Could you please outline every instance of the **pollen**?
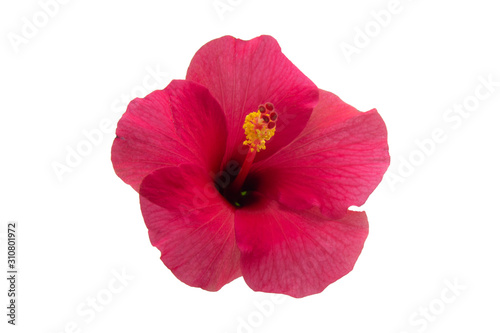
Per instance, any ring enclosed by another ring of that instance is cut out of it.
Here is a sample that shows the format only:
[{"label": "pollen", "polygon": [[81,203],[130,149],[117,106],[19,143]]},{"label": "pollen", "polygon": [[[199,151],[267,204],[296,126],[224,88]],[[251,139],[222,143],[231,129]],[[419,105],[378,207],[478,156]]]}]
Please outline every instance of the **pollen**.
[{"label": "pollen", "polygon": [[258,151],[267,149],[265,143],[274,136],[276,129],[276,121],[278,116],[272,103],[266,103],[259,106],[257,111],[249,113],[246,117],[243,127],[246,137],[244,144],[250,146],[250,151]]}]

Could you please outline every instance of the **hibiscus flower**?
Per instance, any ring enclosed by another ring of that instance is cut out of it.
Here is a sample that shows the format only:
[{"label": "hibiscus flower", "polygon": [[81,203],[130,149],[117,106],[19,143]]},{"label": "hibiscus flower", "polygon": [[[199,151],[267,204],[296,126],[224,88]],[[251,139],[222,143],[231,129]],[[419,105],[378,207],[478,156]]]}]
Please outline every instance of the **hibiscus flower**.
[{"label": "hibiscus flower", "polygon": [[379,183],[389,164],[386,126],[377,111],[360,112],[331,93],[319,89],[284,56],[276,40],[268,35],[245,41],[226,36],[207,43],[195,55],[188,69],[186,80],[174,80],[164,89],[132,101],[118,124],[112,150],[112,162],[117,175],[140,194],[140,205],[152,244],[161,251],[161,259],[176,277],[188,285],[214,292],[241,275],[252,290],[286,294],[296,298],[321,292],[324,288],[351,271],[362,249],[368,233],[366,213],[347,210],[351,206],[361,206]]}]

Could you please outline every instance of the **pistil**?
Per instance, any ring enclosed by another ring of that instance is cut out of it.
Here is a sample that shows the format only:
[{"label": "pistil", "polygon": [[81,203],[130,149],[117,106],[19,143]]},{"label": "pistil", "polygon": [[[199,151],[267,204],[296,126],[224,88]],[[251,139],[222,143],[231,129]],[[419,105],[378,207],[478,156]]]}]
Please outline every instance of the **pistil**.
[{"label": "pistil", "polygon": [[246,139],[242,144],[250,146],[242,166],[236,178],[225,191],[226,197],[230,197],[238,207],[238,200],[242,195],[242,188],[255,158],[257,153],[258,152],[266,149],[265,143],[274,136],[276,129],[277,114],[272,103],[266,103],[259,106],[258,110],[247,115],[244,122],[243,127],[245,131]]}]

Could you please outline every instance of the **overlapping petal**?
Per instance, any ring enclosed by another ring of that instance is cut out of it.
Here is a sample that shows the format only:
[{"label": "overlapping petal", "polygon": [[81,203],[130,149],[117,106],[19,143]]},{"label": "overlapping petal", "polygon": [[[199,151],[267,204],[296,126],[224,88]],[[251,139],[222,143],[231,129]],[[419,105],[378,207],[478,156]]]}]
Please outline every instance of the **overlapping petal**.
[{"label": "overlapping petal", "polygon": [[295,297],[302,297],[320,292],[329,285],[351,271],[362,249],[368,233],[368,224],[365,212],[348,212],[342,219],[336,220],[327,219],[317,211],[307,211],[299,212],[287,209],[275,201],[261,200],[254,205],[236,211],[235,227],[237,244],[241,252],[241,266],[242,274],[246,282],[253,290],[277,293],[282,293]]},{"label": "overlapping petal", "polygon": [[140,188],[142,213],[147,226],[152,244],[158,248],[162,254],[161,258],[164,263],[180,280],[189,285],[212,291],[218,290],[224,285],[241,275],[240,268],[240,253],[235,243],[234,224],[234,207],[227,203],[217,191],[207,170],[197,165],[182,165],[178,167],[167,167],[156,170],[145,178]]},{"label": "overlapping petal", "polygon": [[171,82],[165,89],[153,92],[144,98],[136,98],[129,105],[125,113],[118,123],[115,140],[112,149],[112,160],[115,171],[121,179],[138,191],[143,178],[156,169],[167,166],[174,166],[184,163],[197,163],[215,172],[219,170],[221,160],[225,150],[225,141],[227,135],[225,117],[218,103],[210,94],[206,88],[193,82],[176,80]]},{"label": "overlapping petal", "polygon": [[319,103],[314,110],[304,131],[290,144],[264,161],[255,165],[251,171],[253,179],[258,179],[258,191],[271,199],[275,199],[289,208],[302,210],[317,206],[323,214],[335,219],[341,218],[352,205],[361,206],[380,182],[389,164],[386,126],[375,109],[368,112],[360,112],[345,103],[332,93],[321,91]]},{"label": "overlapping petal", "polygon": [[226,36],[207,43],[194,56],[187,73],[187,80],[195,81],[208,88],[212,95],[219,101],[226,116],[228,125],[228,135],[225,161],[232,160],[240,162],[244,160],[247,149],[241,146],[245,138],[242,126],[246,115],[257,110],[259,105],[266,102],[273,103],[279,115],[279,120],[277,124],[276,136],[266,145],[267,149],[257,154],[256,161],[264,159],[271,155],[285,145],[289,143],[303,130],[318,99],[318,89],[307,77],[284,56],[276,40],[269,36],[261,36],[248,41],[244,41],[230,36]]}]

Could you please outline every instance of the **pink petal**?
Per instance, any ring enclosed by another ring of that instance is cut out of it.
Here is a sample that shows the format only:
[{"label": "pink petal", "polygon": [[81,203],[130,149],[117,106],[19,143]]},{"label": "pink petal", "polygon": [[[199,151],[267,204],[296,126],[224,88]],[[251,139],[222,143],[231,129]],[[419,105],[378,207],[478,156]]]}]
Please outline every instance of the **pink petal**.
[{"label": "pink petal", "polygon": [[261,36],[248,41],[240,40],[230,36],[226,36],[207,43],[195,55],[189,67],[187,74],[187,79],[200,83],[209,89],[211,93],[220,103],[227,119],[228,131],[228,137],[225,161],[232,159],[241,163],[244,159],[247,149],[240,146],[245,139],[242,127],[246,115],[257,110],[259,105],[268,102],[273,103],[279,115],[276,134],[266,145],[267,149],[257,154],[256,161],[264,159],[272,154],[285,145],[289,143],[303,130],[318,99],[318,88],[284,56],[276,40],[269,36]]},{"label": "pink petal", "polygon": [[241,271],[246,282],[254,291],[260,291],[286,294],[295,297],[302,297],[321,292],[326,287],[351,271],[362,249],[368,233],[368,222],[365,212],[349,212],[340,220],[331,220],[324,217],[317,212],[309,211],[298,212],[286,209],[275,201],[261,200],[256,204],[236,211],[235,220],[236,240],[241,253]]},{"label": "pink petal", "polygon": [[352,205],[361,206],[379,183],[388,167],[390,159],[388,151],[386,127],[382,119],[375,109],[363,113],[346,104],[333,94],[325,91],[320,91],[320,100],[303,132],[289,145],[266,160],[258,164],[250,171],[253,177],[260,180],[258,191],[290,208],[299,209],[308,209],[314,206],[319,206],[322,213],[334,219],[341,218]]},{"label": "pink petal", "polygon": [[174,166],[184,163],[198,163],[215,172],[219,171],[220,165],[225,148],[225,141],[227,134],[224,116],[218,103],[210,94],[207,89],[193,82],[176,80],[170,83],[164,90],[155,91],[144,98],[136,98],[130,104],[118,124],[115,140],[112,149],[112,161],[117,175],[124,181],[138,191],[142,179],[154,170],[166,166]]},{"label": "pink petal", "polygon": [[140,188],[142,213],[149,232],[151,243],[160,250],[162,254],[161,258],[164,263],[180,280],[189,285],[211,291],[219,290],[223,286],[241,275],[239,265],[240,253],[235,243],[234,224],[234,208],[228,204],[215,188],[212,180],[207,171],[196,165],[182,165],[178,167],[167,167],[154,171],[144,179]]}]

